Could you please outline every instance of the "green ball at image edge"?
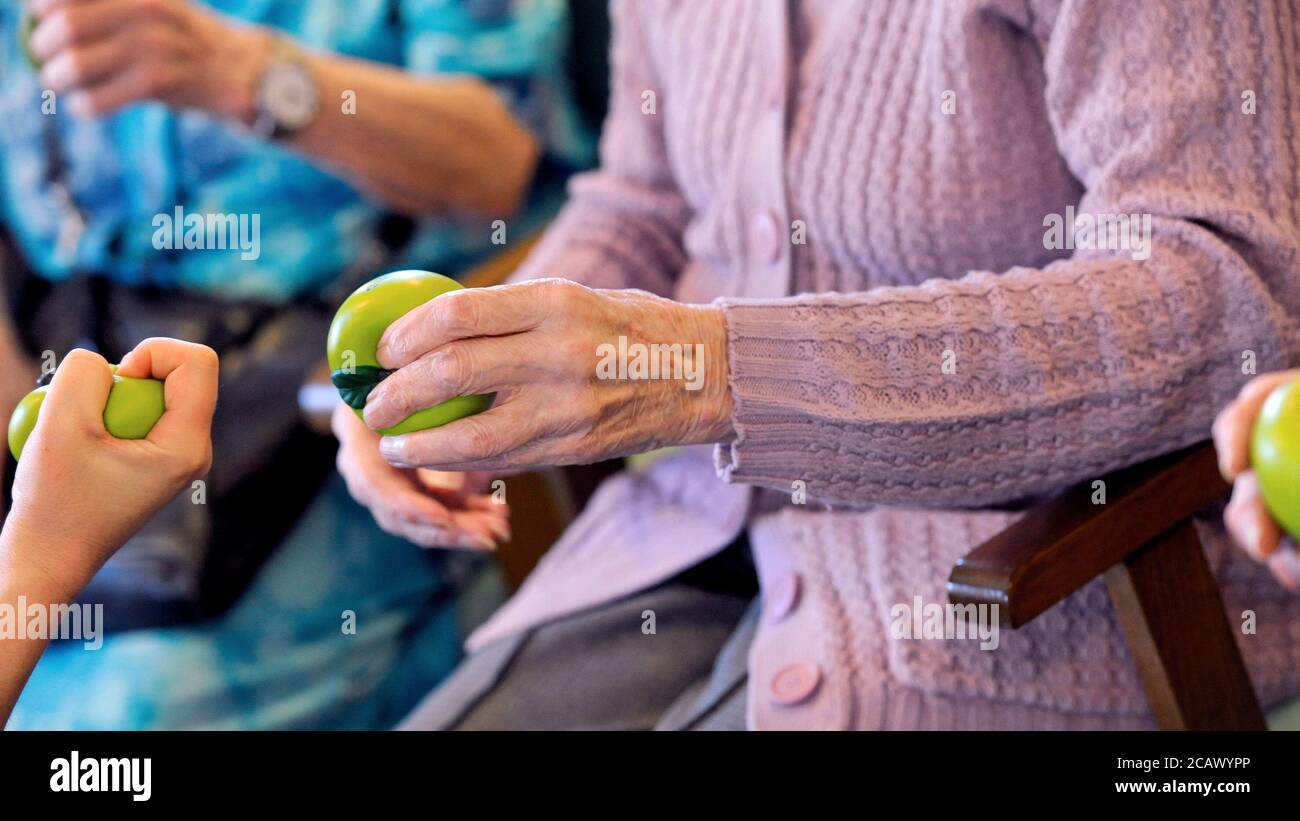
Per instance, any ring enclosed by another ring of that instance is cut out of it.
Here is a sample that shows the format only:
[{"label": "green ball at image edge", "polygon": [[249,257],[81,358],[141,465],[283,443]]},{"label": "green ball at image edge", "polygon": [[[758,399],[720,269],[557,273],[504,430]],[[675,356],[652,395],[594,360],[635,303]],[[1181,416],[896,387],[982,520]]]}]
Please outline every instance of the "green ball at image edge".
[{"label": "green ball at image edge", "polygon": [[1270,513],[1283,529],[1295,539],[1300,540],[1300,379],[1276,388],[1267,399],[1254,426],[1251,439],[1251,466],[1259,481],[1261,494]]},{"label": "green ball at image edge", "polygon": [[[464,287],[452,279],[433,272],[418,270],[403,270],[389,273],[371,280],[352,293],[341,305],[329,329],[327,353],[332,380],[345,402],[361,417],[366,398],[385,374],[375,355],[379,340],[389,325],[410,311],[443,294]],[[490,407],[494,394],[457,397],[430,408],[418,411],[396,425],[378,431],[384,435],[396,435],[438,427]],[[344,355],[351,351],[350,359]]]},{"label": "green ball at image edge", "polygon": [[[147,378],[122,377],[114,375],[114,383],[110,391],[103,415],[105,427],[110,434],[121,439],[141,439],[146,437],[165,410],[165,393],[163,381]],[[20,459],[25,444],[35,426],[49,386],[43,386],[31,392],[21,400],[11,416],[8,428],[8,441],[11,452],[16,460]]]}]

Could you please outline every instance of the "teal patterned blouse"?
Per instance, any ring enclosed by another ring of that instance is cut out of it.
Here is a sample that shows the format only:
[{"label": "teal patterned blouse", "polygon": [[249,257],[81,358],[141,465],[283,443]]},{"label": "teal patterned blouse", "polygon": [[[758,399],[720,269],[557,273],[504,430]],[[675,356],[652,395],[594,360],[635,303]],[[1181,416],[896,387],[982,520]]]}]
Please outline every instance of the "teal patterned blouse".
[{"label": "teal patterned blouse", "polygon": [[[82,120],[60,111],[42,114],[42,90],[19,45],[19,4],[4,1],[0,11],[0,222],[16,239],[29,262],[44,277],[61,280],[75,272],[97,272],[127,284],[155,284],[232,297],[281,302],[316,291],[360,261],[373,258],[382,207],[364,198],[347,182],[286,149],[199,112],[180,112],[152,103],[134,105],[106,118]],[[595,144],[573,106],[566,69],[567,8],[565,0],[207,0],[206,4],[230,16],[276,27],[307,46],[406,68],[417,73],[473,73],[488,81],[541,140],[547,154],[528,210],[507,220],[507,240],[539,225],[557,206],[564,174],[591,161]],[[178,206],[187,214],[258,215],[260,254],[251,260],[237,248],[180,252],[155,248],[156,215],[173,214]],[[429,267],[450,273],[493,247],[492,218],[425,219],[393,267]],[[51,156],[66,156],[66,179],[87,224],[75,243],[58,241],[66,212],[51,181]]]}]

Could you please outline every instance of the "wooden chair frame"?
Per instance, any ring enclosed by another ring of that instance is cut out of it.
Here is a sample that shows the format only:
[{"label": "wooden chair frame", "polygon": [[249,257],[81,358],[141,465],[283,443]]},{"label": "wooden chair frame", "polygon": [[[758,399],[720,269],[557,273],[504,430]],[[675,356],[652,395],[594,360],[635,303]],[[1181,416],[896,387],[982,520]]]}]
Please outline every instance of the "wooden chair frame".
[{"label": "wooden chair frame", "polygon": [[956,604],[998,604],[1002,626],[1016,630],[1093,579],[1103,575],[1158,725],[1165,729],[1265,729],[1265,723],[1192,517],[1222,497],[1229,489],[1219,474],[1212,445],[1208,442],[1105,477],[1106,504],[1094,504],[1092,483],[1085,483],[1031,510],[1022,520],[970,552],[953,569],[948,582],[949,599]]}]

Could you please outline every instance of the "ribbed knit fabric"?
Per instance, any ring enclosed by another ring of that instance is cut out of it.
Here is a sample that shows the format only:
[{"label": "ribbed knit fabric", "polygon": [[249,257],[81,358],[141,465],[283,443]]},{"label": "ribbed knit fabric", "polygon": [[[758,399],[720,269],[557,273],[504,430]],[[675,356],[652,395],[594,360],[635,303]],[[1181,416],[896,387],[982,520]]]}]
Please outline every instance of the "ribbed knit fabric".
[{"label": "ribbed knit fabric", "polygon": [[[665,503],[682,471],[706,469],[689,454],[610,484],[511,604],[473,640],[478,643],[648,583],[717,549],[744,510],[766,590],[794,575],[803,586],[796,612],[763,627],[752,650],[750,721],[756,726],[1071,726],[1146,726],[1150,717],[1103,590],[1094,584],[987,653],[963,642],[889,640],[889,609],[915,597],[940,603],[953,561],[1015,518],[976,510],[1041,495],[1207,438],[1213,416],[1246,381],[1245,361],[1262,372],[1300,362],[1300,209],[1298,21],[1293,2],[1260,0],[1185,1],[873,0],[815,4],[814,40],[802,62],[789,54],[791,24],[784,0],[640,0],[615,4],[614,89],[600,170],[573,183],[573,200],[520,276],[563,275],[597,287],[634,287],[726,308],[737,441],[715,455],[725,481],[774,489],[759,496],[721,494],[698,515],[716,524],[716,535],[687,544],[671,528],[640,533],[626,512]],[[1300,604],[1234,551],[1213,524],[1205,532],[1234,624],[1253,609],[1259,630],[1241,641],[1261,696],[1271,702],[1300,690]],[[1150,217],[1150,258],[1126,248],[1048,248],[1045,219],[1070,213]],[[767,697],[786,667],[806,661],[819,671],[815,695],[795,706]],[[599,518],[605,539],[583,546]],[[791,503],[801,482],[809,503]]]}]

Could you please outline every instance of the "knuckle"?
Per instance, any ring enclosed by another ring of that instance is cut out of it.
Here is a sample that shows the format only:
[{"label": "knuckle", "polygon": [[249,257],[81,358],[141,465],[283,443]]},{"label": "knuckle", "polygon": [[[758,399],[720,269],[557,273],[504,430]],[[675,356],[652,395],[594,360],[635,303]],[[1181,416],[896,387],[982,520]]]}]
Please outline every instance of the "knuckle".
[{"label": "knuckle", "polygon": [[491,427],[476,417],[468,417],[461,421],[465,423],[462,440],[465,450],[465,456],[474,460],[493,458],[500,455],[500,440],[493,431]]},{"label": "knuckle", "polygon": [[183,352],[185,356],[193,365],[202,370],[217,370],[219,366],[219,357],[215,350],[207,345],[196,343],[185,343],[186,348]]},{"label": "knuckle", "polygon": [[471,290],[463,290],[451,293],[442,298],[443,303],[442,308],[443,321],[447,329],[451,332],[461,334],[472,333],[478,326],[478,314],[477,297]]},{"label": "knuckle", "polygon": [[206,345],[198,345],[195,354],[196,362],[206,369],[217,370],[220,364],[219,357],[214,349]]},{"label": "knuckle", "polygon": [[473,357],[467,346],[454,344],[436,353],[431,357],[431,364],[433,380],[440,393],[453,397],[463,392],[473,370]]},{"label": "knuckle", "polygon": [[570,280],[557,278],[547,281],[546,288],[548,298],[554,308],[566,313],[572,310],[578,306],[583,297],[585,289],[577,283]]},{"label": "knuckle", "polygon": [[68,352],[64,357],[63,364],[75,367],[81,367],[101,363],[107,366],[107,362],[101,354],[82,348],[77,348]]},{"label": "knuckle", "polygon": [[383,390],[383,398],[388,407],[407,415],[415,409],[416,397],[410,379],[405,378],[405,374],[399,372],[386,380],[387,384]]}]

